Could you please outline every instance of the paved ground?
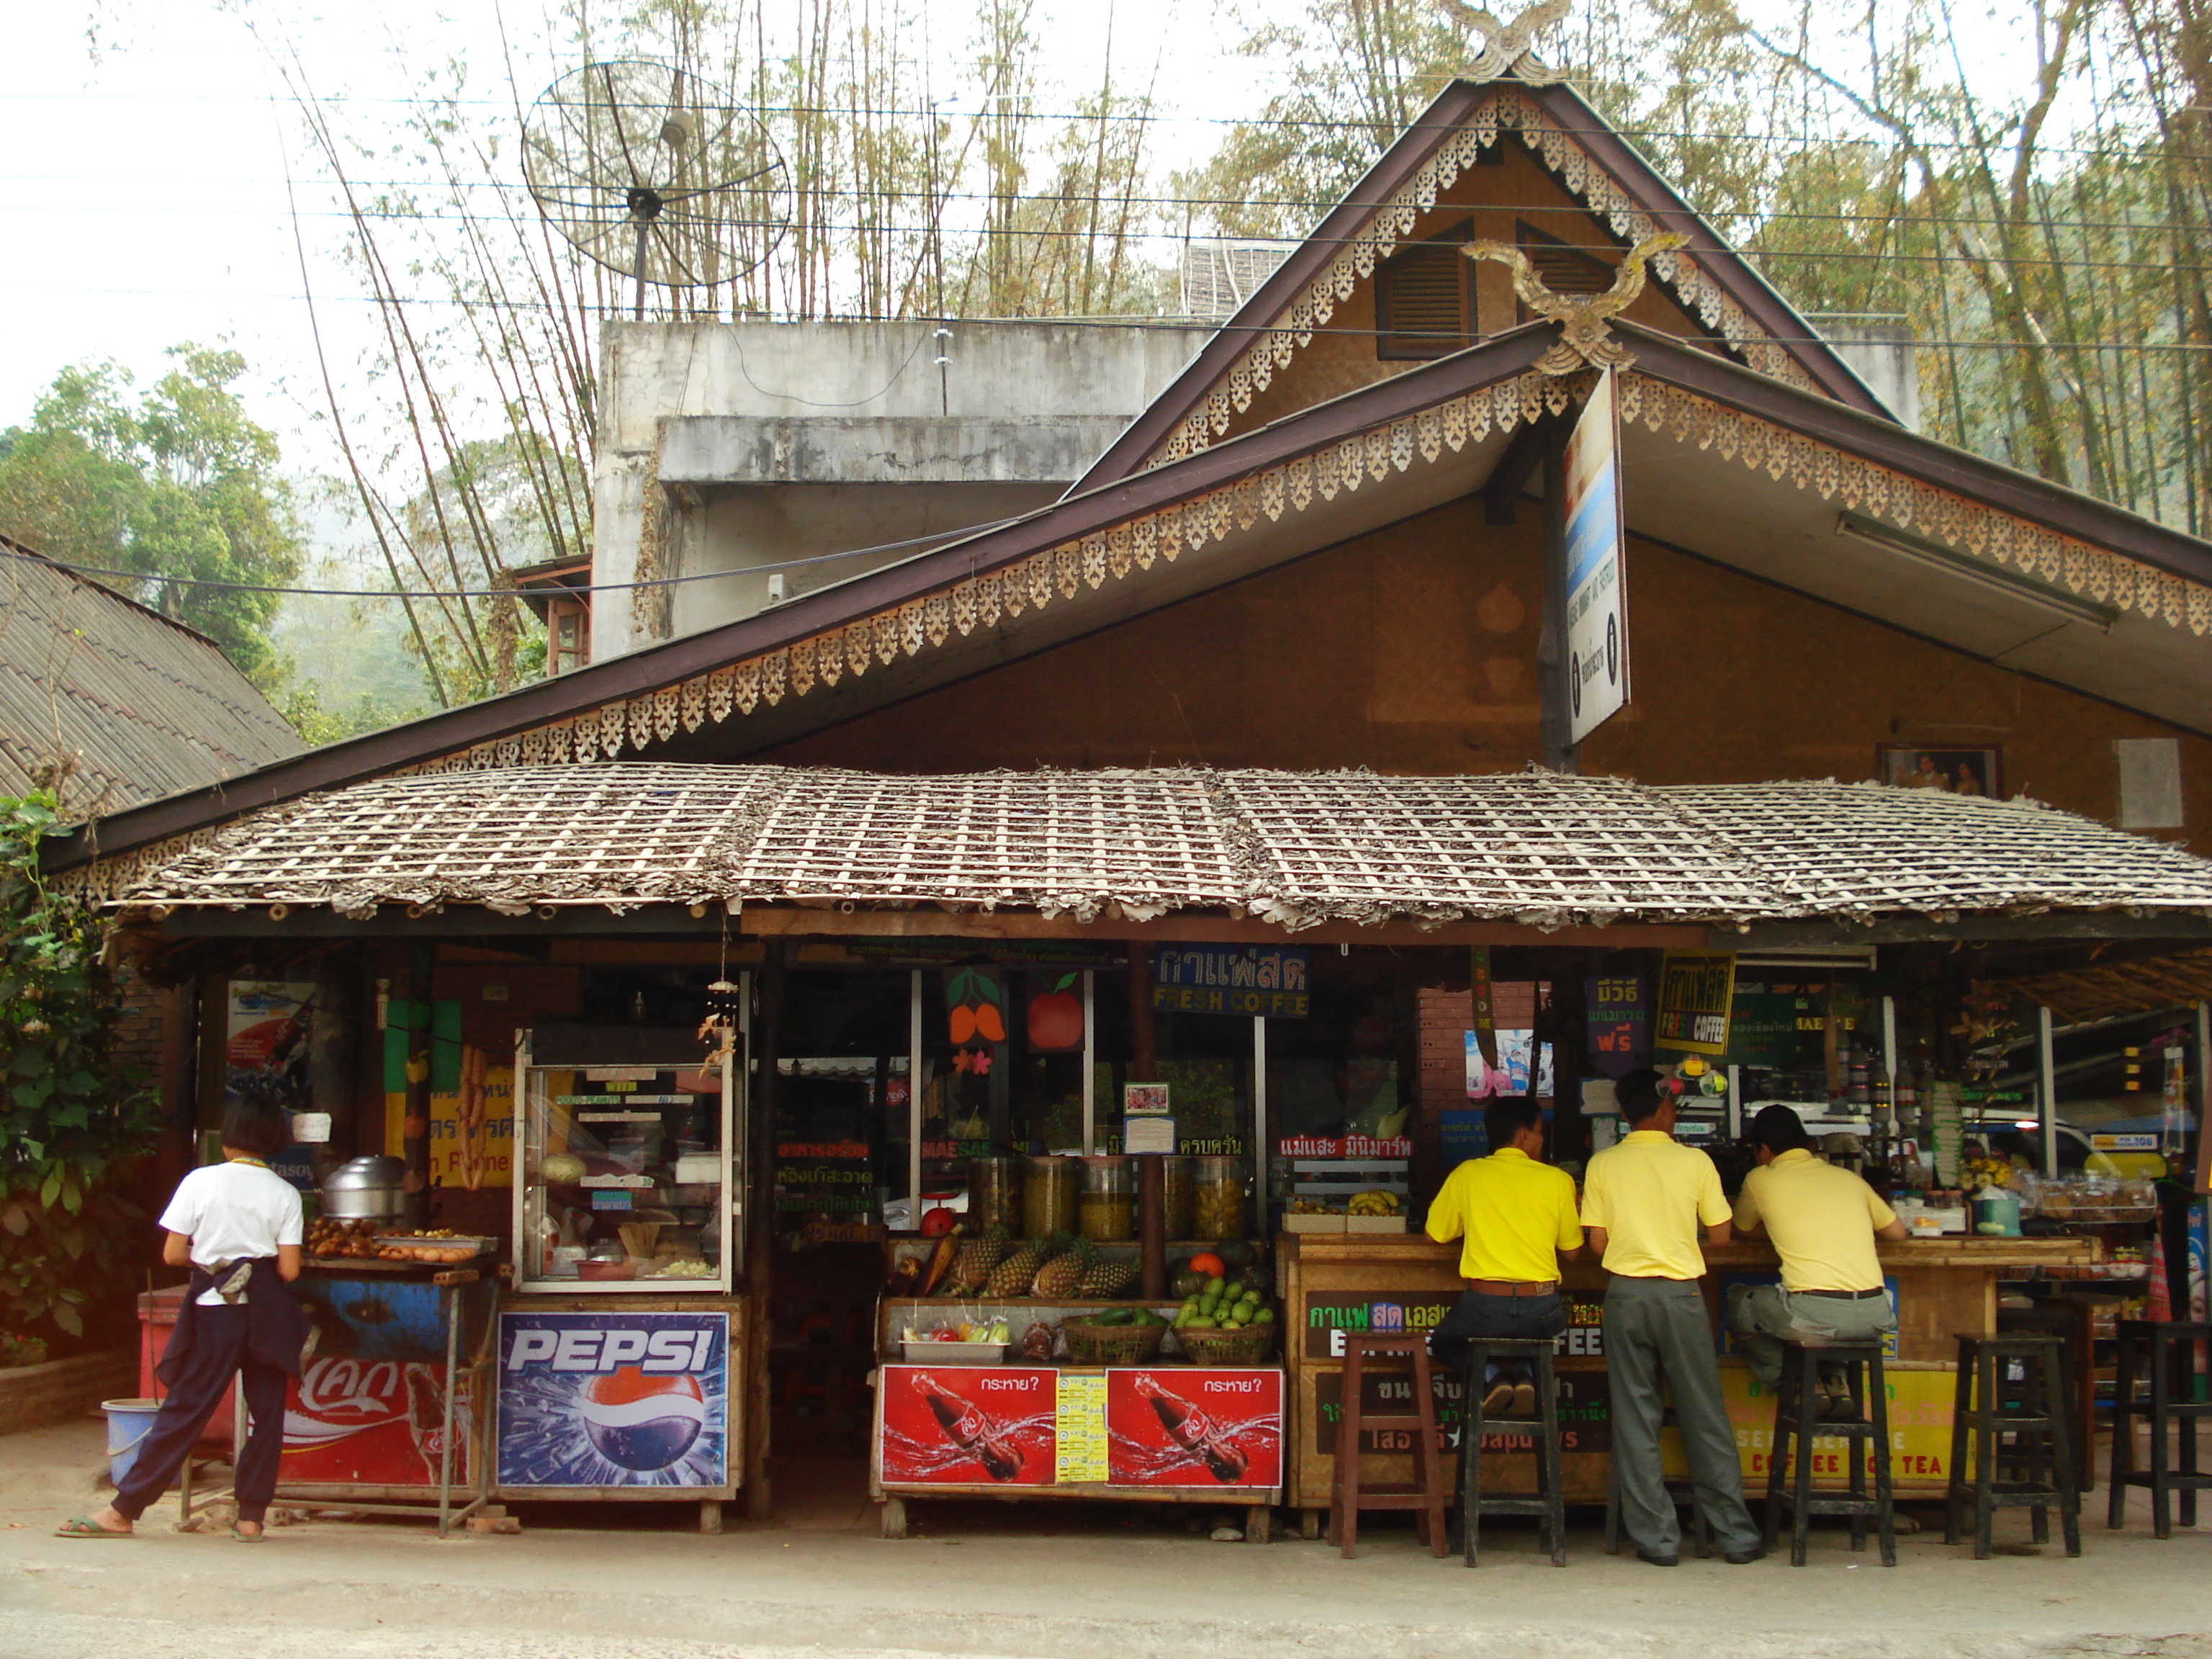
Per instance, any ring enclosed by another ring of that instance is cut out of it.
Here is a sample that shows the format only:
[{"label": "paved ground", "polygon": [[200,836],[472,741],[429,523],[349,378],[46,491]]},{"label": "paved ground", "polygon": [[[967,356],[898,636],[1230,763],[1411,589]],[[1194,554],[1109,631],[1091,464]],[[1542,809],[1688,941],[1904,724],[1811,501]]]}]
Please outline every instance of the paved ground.
[{"label": "paved ground", "polygon": [[1173,1659],[1264,1653],[1330,1659],[1668,1659],[1724,1653],[1735,1659],[2018,1659],[2071,1653],[2212,1659],[2212,1526],[2159,1543],[2142,1516],[2122,1534],[2090,1524],[2082,1560],[2027,1547],[2025,1519],[2007,1517],[2001,1555],[1982,1564],[1925,1534],[1904,1540],[1894,1572],[1850,1553],[1840,1533],[1822,1534],[1805,1571],[1773,1559],[1742,1569],[1689,1559],[1671,1572],[1601,1554],[1595,1533],[1576,1534],[1564,1572],[1535,1558],[1532,1533],[1505,1533],[1476,1572],[1426,1558],[1407,1531],[1376,1530],[1351,1563],[1322,1543],[1217,1544],[1186,1533],[1160,1510],[1104,1511],[1097,1505],[916,1508],[913,1536],[889,1543],[873,1535],[872,1514],[824,1469],[787,1470],[783,1488],[799,1511],[794,1522],[698,1537],[691,1510],[632,1512],[619,1528],[599,1524],[605,1511],[524,1511],[524,1534],[449,1540],[411,1523],[322,1521],[279,1529],[258,1549],[173,1530],[173,1507],[153,1512],[137,1542],[70,1542],[50,1536],[52,1523],[98,1501],[99,1429],[87,1425],[0,1439],[0,1659],[893,1659],[958,1653],[983,1659]]}]

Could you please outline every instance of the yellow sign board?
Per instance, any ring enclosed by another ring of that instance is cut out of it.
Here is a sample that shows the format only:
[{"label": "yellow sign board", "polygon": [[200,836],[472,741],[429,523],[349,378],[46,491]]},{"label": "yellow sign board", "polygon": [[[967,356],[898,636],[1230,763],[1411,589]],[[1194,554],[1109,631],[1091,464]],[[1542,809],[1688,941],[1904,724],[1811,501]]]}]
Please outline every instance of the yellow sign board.
[{"label": "yellow sign board", "polygon": [[[1892,1368],[1886,1370],[1892,1478],[1898,1486],[1942,1484],[1948,1480],[1954,1380],[1949,1370],[1908,1370]],[[1765,1488],[1773,1439],[1774,1401],[1742,1364],[1723,1361],[1721,1371],[1724,1402],[1735,1434],[1747,1492],[1754,1503]],[[1814,1435],[1815,1485],[1839,1487],[1848,1483],[1847,1443],[1840,1437]],[[1662,1437],[1663,1462],[1670,1478],[1686,1478],[1688,1470],[1678,1433],[1670,1428]]]}]

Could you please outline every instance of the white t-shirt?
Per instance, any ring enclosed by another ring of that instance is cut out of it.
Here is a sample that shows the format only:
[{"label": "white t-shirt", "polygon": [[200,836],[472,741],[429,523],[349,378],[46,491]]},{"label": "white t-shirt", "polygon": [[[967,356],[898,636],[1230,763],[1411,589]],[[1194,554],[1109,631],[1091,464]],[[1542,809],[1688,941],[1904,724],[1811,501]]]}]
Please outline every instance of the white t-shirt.
[{"label": "white t-shirt", "polygon": [[[190,1260],[207,1271],[225,1261],[276,1256],[279,1245],[301,1245],[303,1235],[302,1203],[297,1189],[267,1169],[249,1164],[228,1162],[193,1170],[183,1179],[159,1221],[160,1227],[191,1237]],[[203,1306],[223,1306],[221,1296],[212,1289],[198,1299]]]}]

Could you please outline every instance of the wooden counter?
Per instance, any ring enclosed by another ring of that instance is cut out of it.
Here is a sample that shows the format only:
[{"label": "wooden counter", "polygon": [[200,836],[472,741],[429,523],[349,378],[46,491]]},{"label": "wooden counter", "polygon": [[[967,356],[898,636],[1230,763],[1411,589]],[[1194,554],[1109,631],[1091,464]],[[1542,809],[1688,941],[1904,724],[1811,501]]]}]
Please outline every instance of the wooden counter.
[{"label": "wooden counter", "polygon": [[[1352,1329],[1428,1330],[1457,1302],[1459,1244],[1437,1244],[1419,1235],[1345,1237],[1306,1234],[1280,1237],[1276,1257],[1290,1382],[1287,1503],[1305,1510],[1309,1527],[1330,1501],[1342,1334]],[[1900,1322],[1895,1354],[1887,1363],[1898,1490],[1923,1495],[1947,1478],[1954,1334],[1994,1332],[1998,1280],[2033,1268],[2088,1263],[2100,1258],[2100,1242],[2088,1237],[1990,1239],[1960,1237],[1881,1244],[1879,1260],[1895,1291]],[[1570,1502],[1602,1504],[1607,1480],[1610,1436],[1603,1352],[1603,1270],[1588,1258],[1568,1265],[1564,1283],[1571,1321],[1556,1363],[1561,1395],[1562,1466]],[[1772,1407],[1741,1359],[1724,1356],[1722,1373],[1749,1485],[1764,1480]],[[1772,1280],[1779,1261],[1766,1243],[1741,1242],[1707,1253],[1709,1273],[1699,1282],[1718,1326],[1719,1297],[1733,1280]],[[1461,1384],[1440,1370],[1432,1382],[1449,1475],[1456,1467]],[[1364,1460],[1380,1480],[1410,1480],[1411,1459],[1370,1448]],[[1499,1477],[1505,1487],[1533,1484],[1533,1460],[1512,1456],[1510,1442]],[[1404,1408],[1370,1392],[1368,1410]]]}]

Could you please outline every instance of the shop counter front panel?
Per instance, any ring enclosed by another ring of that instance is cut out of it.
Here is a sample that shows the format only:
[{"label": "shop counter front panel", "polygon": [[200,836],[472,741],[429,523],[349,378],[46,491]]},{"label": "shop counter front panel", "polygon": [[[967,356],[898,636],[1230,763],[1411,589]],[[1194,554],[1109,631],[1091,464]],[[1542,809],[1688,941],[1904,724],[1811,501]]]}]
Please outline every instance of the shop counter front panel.
[{"label": "shop counter front panel", "polygon": [[946,1366],[885,1364],[878,1370],[875,1444],[875,1494],[1105,1497],[1181,1501],[1273,1501],[1284,1484],[1285,1374],[1279,1368],[1165,1365],[1099,1368],[1041,1365]]},{"label": "shop counter front panel", "polygon": [[[1340,1238],[1286,1235],[1279,1244],[1291,1407],[1288,1503],[1309,1510],[1327,1506],[1334,1479],[1335,1426],[1342,1407],[1342,1352],[1350,1334],[1414,1334],[1432,1329],[1460,1297],[1459,1248],[1420,1238]],[[1994,1331],[1997,1280],[2028,1267],[2089,1261],[2098,1249],[2092,1239],[1921,1240],[1883,1246],[1880,1256],[1898,1309],[1899,1329],[1887,1360],[1893,1475],[1900,1492],[1939,1489],[1948,1479],[1955,1333]],[[1571,1322],[1554,1363],[1560,1395],[1562,1472],[1570,1503],[1602,1504],[1607,1492],[1611,1435],[1605,1373],[1602,1269],[1587,1259],[1566,1265],[1563,1284]],[[1723,1357],[1721,1377],[1747,1483],[1765,1481],[1774,1406],[1740,1358]],[[1534,1425],[1493,1419],[1485,1442],[1486,1485],[1507,1492],[1534,1489]],[[1723,1283],[1775,1279],[1779,1263],[1764,1243],[1748,1242],[1708,1253],[1711,1272],[1701,1284],[1725,1352],[1717,1302]],[[1462,1380],[1440,1365],[1432,1367],[1431,1389],[1448,1476],[1455,1480],[1465,1406]],[[1370,1433],[1362,1462],[1367,1480],[1407,1482],[1413,1474],[1408,1436]],[[1363,1376],[1366,1410],[1404,1408],[1404,1371],[1392,1366]],[[1843,1442],[1815,1440],[1822,1483],[1844,1484]],[[1677,1435],[1664,1437],[1670,1472],[1686,1473]],[[1493,1373],[1486,1385],[1520,1380]]]},{"label": "shop counter front panel", "polygon": [[743,1467],[744,1305],[733,1298],[640,1307],[526,1298],[512,1301],[501,1310],[496,1351],[497,1414],[494,1438],[494,1472],[499,1495],[504,1498],[714,1499],[735,1496]]}]

